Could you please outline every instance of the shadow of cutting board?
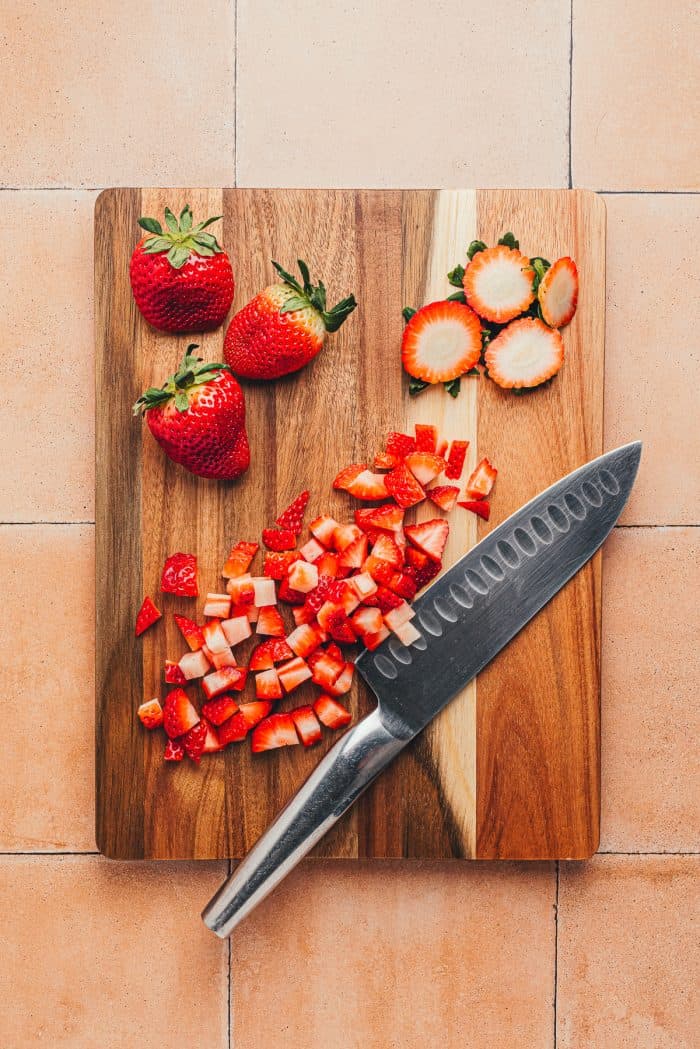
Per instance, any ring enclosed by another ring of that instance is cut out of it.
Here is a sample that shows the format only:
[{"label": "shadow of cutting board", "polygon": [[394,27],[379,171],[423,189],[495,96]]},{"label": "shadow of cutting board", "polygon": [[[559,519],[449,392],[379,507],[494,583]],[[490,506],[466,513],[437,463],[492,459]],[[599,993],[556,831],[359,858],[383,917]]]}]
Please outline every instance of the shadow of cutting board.
[{"label": "shadow of cutting board", "polygon": [[[245,743],[204,759],[201,766],[163,764],[164,735],[144,732],[134,713],[140,702],[163,693],[163,658],[178,658],[184,647],[170,612],[194,613],[194,602],[158,594],[162,560],[177,548],[198,554],[202,591],[220,589],[220,567],[231,544],[240,538],[255,539],[301,488],[311,488],[310,512],[348,518],[356,502],[329,487],[340,466],[372,457],[390,429],[410,428],[416,421],[436,422],[444,435],[472,440],[463,480],[479,457],[487,454],[500,469],[488,526],[458,508],[452,513],[448,560],[453,560],[537,492],[602,451],[605,219],[603,201],[588,191],[344,191],[217,189],[103,191],[96,204],[95,241],[97,384],[96,502],[97,614],[96,834],[100,851],[118,858],[218,858],[243,856],[336,738],[327,732],[319,749],[290,748],[254,757]],[[314,851],[326,857],[582,858],[597,849],[599,821],[600,558],[598,554],[398,759]],[[245,385],[252,465],[245,477],[231,485],[199,480],[168,461],[130,409],[140,392],[172,372],[188,342],[198,342],[206,359],[221,360],[224,329],[198,338],[157,334],[142,320],[132,300],[127,270],[143,214],[161,217],[165,204],[177,212],[188,201],[197,219],[223,214],[216,233],[233,260],[237,310],[272,279],[271,257],[291,269],[299,256],[326,282],[332,302],[353,290],[360,307],[308,368],[274,384]],[[465,379],[455,401],[440,386],[410,400],[399,360],[403,305],[418,305],[450,293],[445,276],[476,237],[492,245],[507,230],[514,231],[525,254],[576,258],[581,284],[578,313],[565,331],[566,365],[551,385],[523,396],[509,395],[484,378]],[[135,615],[146,592],[155,597],[165,619],[137,641],[132,634]],[[372,699],[358,682],[349,698],[356,719],[372,707]],[[306,701],[301,689],[288,707]]]}]

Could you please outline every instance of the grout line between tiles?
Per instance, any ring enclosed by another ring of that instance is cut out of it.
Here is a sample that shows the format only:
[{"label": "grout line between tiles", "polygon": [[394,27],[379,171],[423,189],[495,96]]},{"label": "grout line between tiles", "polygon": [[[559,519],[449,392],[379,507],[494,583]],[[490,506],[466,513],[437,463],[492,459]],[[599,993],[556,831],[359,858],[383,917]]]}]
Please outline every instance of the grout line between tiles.
[{"label": "grout line between tiles", "polygon": [[572,101],[573,79],[573,0],[570,0],[570,30],[569,53],[569,86],[568,109],[568,187],[570,190],[573,186],[572,157]]},{"label": "grout line between tiles", "polygon": [[[0,192],[26,192],[35,193],[56,191],[61,192],[75,192],[98,193],[107,189],[120,188],[131,188],[125,185],[89,186],[77,185],[57,186],[29,185],[0,185]],[[627,188],[615,189],[573,186],[569,178],[569,186],[560,188],[580,188],[591,189],[595,193],[607,195],[633,195],[637,196],[656,195],[685,196],[700,195],[700,189],[631,189]],[[407,187],[399,186],[390,186],[376,187],[385,192],[394,189],[409,188],[414,190],[435,188],[431,185],[426,187],[422,186]],[[238,165],[237,146],[234,157],[234,188],[238,185],[237,169]],[[234,117],[234,141],[237,142],[237,116],[235,112]],[[485,189],[502,188],[508,188],[503,186],[491,186],[481,185],[473,188]],[[207,184],[203,183],[190,188],[206,188]],[[316,188],[330,188],[321,186]],[[271,187],[276,189],[281,187]]]},{"label": "grout line between tiles", "polygon": [[556,861],[555,906],[554,904],[555,927],[554,950],[554,988],[553,1011],[553,1043],[554,1049],[557,1049],[557,1027],[558,983],[558,935],[559,911],[560,861]]}]

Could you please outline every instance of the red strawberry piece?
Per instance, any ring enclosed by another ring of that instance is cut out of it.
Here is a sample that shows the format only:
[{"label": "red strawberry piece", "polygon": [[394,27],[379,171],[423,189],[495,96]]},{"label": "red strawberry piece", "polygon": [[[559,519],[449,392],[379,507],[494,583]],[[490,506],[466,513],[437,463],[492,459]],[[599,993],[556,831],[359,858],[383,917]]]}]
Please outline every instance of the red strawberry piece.
[{"label": "red strawberry piece", "polygon": [[406,465],[414,476],[422,485],[426,485],[440,474],[446,467],[446,461],[441,457],[434,453],[419,450],[406,457]]},{"label": "red strawberry piece", "polygon": [[164,727],[167,735],[173,739],[183,735],[199,721],[199,716],[186,693],[182,688],[175,688],[169,692],[165,699],[163,711]]},{"label": "red strawberry piece", "polygon": [[230,614],[231,603],[231,599],[228,594],[208,593],[203,610],[203,615],[207,618],[216,618],[221,619],[228,618]]},{"label": "red strawberry piece", "polygon": [[256,697],[261,700],[276,701],[282,698],[283,694],[281,683],[276,670],[272,668],[256,674],[255,681]]},{"label": "red strawberry piece", "polygon": [[338,645],[334,641],[327,644],[325,651],[327,655],[343,664],[344,662],[344,657],[342,652]]},{"label": "red strawberry piece", "polygon": [[191,728],[183,738],[182,742],[186,753],[196,764],[200,764],[201,755],[203,751],[207,733],[207,722],[201,719],[196,725]]},{"label": "red strawberry piece", "polygon": [[275,713],[265,718],[253,729],[251,752],[256,753],[291,745],[298,745],[300,741],[291,714],[285,713]]},{"label": "red strawberry piece", "polygon": [[206,650],[206,645],[196,652],[188,652],[183,655],[179,661],[178,666],[184,677],[189,681],[203,676],[208,671],[210,664],[210,660]]},{"label": "red strawberry piece", "polygon": [[202,629],[207,649],[209,650],[208,657],[210,660],[212,654],[226,651],[230,646],[222,629],[219,619],[212,619],[205,623]]},{"label": "red strawberry piece", "polygon": [[344,669],[344,661],[335,657],[327,652],[313,653],[316,658],[308,660],[312,666],[312,679],[314,683],[326,689],[332,687]]},{"label": "red strawberry piece", "polygon": [[390,632],[387,627],[383,624],[381,631],[375,634],[365,634],[362,639],[365,646],[371,651],[375,650],[385,640],[390,636]]},{"label": "red strawberry piece", "polygon": [[232,547],[227,560],[222,569],[222,576],[226,578],[234,578],[246,574],[259,548],[259,543],[240,541]]},{"label": "red strawberry piece", "polygon": [[343,727],[351,722],[352,716],[344,706],[331,696],[326,694],[321,694],[316,700],[313,707],[315,713],[320,721],[327,727],[333,729],[337,729]]},{"label": "red strawberry piece", "polygon": [[372,548],[372,557],[386,562],[397,567],[401,566],[403,562],[403,556],[391,533],[384,533],[377,536]]},{"label": "red strawberry piece", "polygon": [[305,595],[315,589],[318,584],[319,571],[315,563],[309,563],[302,560],[292,565],[289,571],[287,580],[290,588],[298,593]]},{"label": "red strawberry piece", "polygon": [[436,505],[444,511],[449,512],[454,508],[459,494],[459,486],[441,485],[428,490],[427,494],[429,499]]},{"label": "red strawberry piece", "polygon": [[434,561],[421,551],[413,547],[408,547],[406,558],[407,562],[405,571],[412,575],[416,583],[417,590],[421,589],[437,576],[442,569],[442,563],[439,561]]},{"label": "red strawberry piece", "polygon": [[470,499],[475,500],[481,499],[487,496],[491,491],[497,475],[497,471],[487,458],[483,458],[469,478],[466,485],[465,493]]},{"label": "red strawberry piece", "polygon": [[338,563],[340,567],[352,569],[360,569],[367,555],[368,545],[368,537],[364,534],[362,534],[345,547],[340,555]]},{"label": "red strawberry piece", "polygon": [[[258,634],[268,635],[276,637],[284,637],[285,633],[285,629],[284,622],[279,612],[275,606],[265,606],[260,608],[256,628]],[[301,595],[303,601],[305,596]]]},{"label": "red strawberry piece", "polygon": [[576,310],[578,295],[578,272],[575,262],[568,256],[559,259],[548,269],[539,285],[537,294],[542,317],[550,327],[559,328],[569,323]]},{"label": "red strawberry piece", "polygon": [[386,448],[387,453],[393,455],[397,460],[401,460],[407,455],[416,449],[416,442],[414,437],[402,433],[394,432],[390,432],[387,437]]},{"label": "red strawberry piece", "polygon": [[263,572],[265,576],[275,580],[280,581],[286,578],[290,567],[294,562],[302,559],[301,553],[295,550],[277,552],[271,551],[265,552]]},{"label": "red strawberry piece", "polygon": [[300,739],[305,747],[311,746],[321,740],[322,736],[320,724],[311,706],[303,706],[291,711],[291,716]]},{"label": "red strawberry piece", "polygon": [[375,634],[381,631],[383,623],[382,612],[378,607],[363,606],[354,613],[352,617],[352,623],[355,630],[363,639],[368,634]]},{"label": "red strawberry piece", "polygon": [[490,516],[490,505],[487,499],[480,499],[478,500],[459,501],[458,505],[474,513],[486,521],[488,521]]},{"label": "red strawberry piece", "polygon": [[196,651],[202,648],[204,644],[204,639],[201,627],[190,619],[182,615],[174,614],[174,619],[179,629],[186,641],[191,651]]},{"label": "red strawberry piece", "polygon": [[225,365],[218,363],[204,363],[191,352],[197,348],[196,344],[190,344],[177,372],[168,378],[161,388],[151,387],[134,403],[134,414],[144,411],[149,430],[170,459],[196,475],[211,479],[230,480],[238,477],[247,470],[251,458],[245,426],[245,403],[241,387]]},{"label": "red strawberry piece", "polygon": [[437,429],[434,425],[415,424],[416,446],[416,450],[426,452],[436,452],[437,438]]},{"label": "red strawberry piece", "polygon": [[382,585],[388,585],[393,577],[395,570],[395,566],[371,554],[366,560],[363,566],[363,571],[369,573],[375,582]]},{"label": "red strawberry piece", "polygon": [[356,498],[365,501],[373,501],[388,498],[388,493],[385,483],[385,475],[373,472],[367,469],[358,474],[353,480],[345,485],[345,490]]},{"label": "red strawberry piece", "polygon": [[431,520],[406,527],[405,532],[410,542],[420,550],[436,561],[440,561],[449,535],[449,525],[447,521],[441,518]]},{"label": "red strawberry piece", "polygon": [[564,344],[560,333],[537,318],[528,317],[513,322],[503,329],[489,345],[484,357],[489,376],[497,385],[507,389],[533,388],[549,380],[561,369],[564,359]]},{"label": "red strawberry piece", "polygon": [[263,544],[270,550],[280,552],[293,550],[296,545],[296,535],[291,529],[283,529],[265,528],[262,533]]},{"label": "red strawberry piece", "polygon": [[387,452],[380,452],[375,455],[373,464],[374,470],[381,469],[390,470],[397,466],[400,460],[397,456]]},{"label": "red strawberry piece", "polygon": [[178,552],[167,558],[164,564],[161,577],[161,591],[187,597],[198,597],[197,577],[197,561],[194,555]]},{"label": "red strawberry piece", "polygon": [[328,515],[322,515],[309,524],[309,530],[314,538],[325,547],[330,547],[332,544],[334,532],[338,525],[337,521]]},{"label": "red strawberry piece", "polygon": [[503,244],[478,252],[467,267],[464,274],[463,282],[467,303],[480,317],[501,324],[506,323],[526,311],[534,299],[533,282],[535,274],[528,259],[516,249]]},{"label": "red strawberry piece", "polygon": [[178,664],[172,661],[166,659],[165,664],[165,675],[164,673],[165,682],[169,684],[182,685],[186,685],[187,679]]},{"label": "red strawberry piece", "polygon": [[219,739],[217,731],[207,720],[202,718],[206,725],[206,733],[202,753],[206,754],[218,752],[223,749],[224,746]]},{"label": "red strawberry piece", "polygon": [[146,596],[138,613],[135,626],[135,635],[138,637],[155,622],[162,617],[162,613],[158,610],[149,596]]},{"label": "red strawberry piece", "polygon": [[301,533],[303,525],[303,518],[309,499],[309,491],[302,491],[286,509],[276,520],[276,524],[283,530],[290,530],[297,535]]},{"label": "red strawberry piece", "polygon": [[362,571],[353,575],[349,581],[350,586],[361,601],[377,591],[377,585],[368,572]]},{"label": "red strawberry piece", "polygon": [[235,374],[252,379],[271,379],[293,372],[306,365],[321,350],[327,333],[336,332],[356,306],[354,296],[348,296],[331,309],[327,309],[326,290],[323,284],[312,286],[307,265],[299,260],[302,282],[298,281],[274,261],[272,262],[282,282],[268,286],[233,316],[225,337],[224,352],[228,363]]},{"label": "red strawberry piece", "polygon": [[137,715],[146,728],[151,730],[156,728],[163,724],[164,718],[163,710],[158,699],[156,698],[141,704],[138,708]]},{"label": "red strawberry piece", "polygon": [[[290,584],[288,579],[283,579],[279,584],[277,594],[279,600],[288,604],[300,606],[304,604],[306,597],[305,593],[294,589]],[[258,632],[267,632],[258,630]],[[283,629],[282,634],[285,634]]]},{"label": "red strawberry piece", "polygon": [[323,635],[320,629],[310,624],[298,626],[287,638],[287,643],[295,655],[306,658],[319,647],[323,639]]},{"label": "red strawberry piece", "polygon": [[209,721],[217,726],[221,725],[225,721],[232,717],[239,709],[238,705],[234,699],[228,695],[222,695],[205,703],[202,707],[202,714]]},{"label": "red strawberry piece", "polygon": [[394,592],[409,601],[415,597],[417,590],[417,586],[413,576],[405,572],[395,573],[388,587]]},{"label": "red strawberry piece", "polygon": [[329,617],[328,622],[327,631],[336,641],[351,644],[355,642],[357,637],[350,620],[343,609],[336,609]]},{"label": "red strawberry piece", "polygon": [[448,445],[448,440],[444,439],[439,442],[436,448],[436,454],[445,459],[447,455]]},{"label": "red strawberry piece", "polygon": [[274,664],[293,658],[294,654],[284,638],[272,638],[257,645],[251,655],[249,663],[249,670],[254,671],[270,669]]},{"label": "red strawberry piece", "polygon": [[296,657],[288,662],[280,665],[277,671],[284,690],[287,693],[291,692],[302,683],[312,677],[312,672],[305,660],[300,657]]},{"label": "red strawberry piece", "polygon": [[315,614],[304,603],[304,606],[296,606],[292,608],[292,615],[296,626],[307,624],[313,624],[315,621]]},{"label": "red strawberry piece", "polygon": [[164,753],[164,761],[173,762],[178,762],[182,761],[185,755],[185,750],[183,744],[175,740],[168,739],[166,745]]},{"label": "red strawberry piece", "polygon": [[333,482],[333,488],[339,490],[348,490],[348,485],[353,483],[361,474],[367,470],[367,464],[352,464],[344,468],[338,473]]},{"label": "red strawberry piece", "polygon": [[354,515],[356,524],[364,531],[374,528],[396,532],[401,529],[405,511],[393,502],[374,508],[368,508],[355,510]]},{"label": "red strawberry piece", "polygon": [[219,727],[217,733],[220,743],[224,746],[231,742],[236,742],[244,739],[250,730],[269,714],[273,706],[272,702],[259,700],[241,704],[239,710]]},{"label": "red strawberry piece", "polygon": [[202,687],[208,699],[212,699],[229,690],[242,691],[245,686],[248,671],[248,667],[226,666],[202,678]]},{"label": "red strawberry piece", "polygon": [[[404,329],[401,351],[403,367],[408,374],[429,383],[448,382],[468,371],[479,361],[482,349],[481,322],[474,311],[468,306],[455,301],[437,301],[424,306],[413,315]],[[424,450],[435,451],[436,441]]]},{"label": "red strawberry piece", "polygon": [[[232,605],[238,609],[242,606],[249,606],[254,604],[255,596],[255,584],[249,575],[245,575],[240,577],[236,577],[229,580],[226,587],[227,593],[231,596]],[[234,611],[232,608],[230,617],[234,617]]]},{"label": "red strawberry piece", "polygon": [[467,450],[469,446],[469,441],[453,440],[450,448],[445,471],[445,478],[452,480],[457,480],[461,477]]},{"label": "red strawberry piece", "polygon": [[336,551],[341,552],[362,535],[362,531],[357,524],[347,523],[336,526],[333,538],[333,545]]},{"label": "red strawberry piece", "polygon": [[398,505],[403,508],[407,508],[416,505],[425,499],[425,492],[405,463],[402,462],[384,477],[387,490],[393,497]]}]

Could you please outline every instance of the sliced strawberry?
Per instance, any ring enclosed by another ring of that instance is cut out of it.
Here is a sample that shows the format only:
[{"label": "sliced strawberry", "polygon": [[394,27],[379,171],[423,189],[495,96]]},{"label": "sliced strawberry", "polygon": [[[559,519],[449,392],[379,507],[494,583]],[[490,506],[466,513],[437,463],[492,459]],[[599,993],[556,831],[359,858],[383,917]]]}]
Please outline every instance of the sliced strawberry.
[{"label": "sliced strawberry", "polygon": [[319,653],[314,653],[314,659],[309,661],[312,666],[312,678],[315,683],[323,688],[328,689],[333,686],[344,669],[344,664],[343,660],[337,658],[327,651]]},{"label": "sliced strawberry", "polygon": [[440,474],[445,468],[447,464],[443,458],[434,453],[422,451],[417,451],[407,456],[405,461],[408,468],[421,485],[426,485]]},{"label": "sliced strawberry", "polygon": [[400,530],[403,524],[404,512],[398,505],[392,502],[375,508],[368,508],[355,510],[354,515],[356,524],[364,531],[374,528],[396,532]]},{"label": "sliced strawberry", "polygon": [[209,670],[210,662],[203,648],[195,652],[189,652],[184,654],[179,661],[178,666],[185,678],[189,681],[203,676]]},{"label": "sliced strawberry", "polygon": [[479,361],[482,349],[481,322],[470,306],[454,301],[437,301],[424,306],[413,315],[404,329],[401,351],[403,367],[408,374],[429,383],[448,382],[468,371]]},{"label": "sliced strawberry", "polygon": [[548,269],[539,285],[537,294],[542,317],[547,324],[554,328],[560,328],[570,322],[576,310],[578,295],[578,272],[575,262],[568,256],[559,259]]},{"label": "sliced strawberry", "polygon": [[333,533],[338,524],[336,520],[328,515],[322,515],[309,524],[309,530],[314,538],[325,547],[330,547],[332,544]]},{"label": "sliced strawberry", "polygon": [[330,695],[322,694],[316,700],[313,708],[315,713],[321,722],[327,727],[333,729],[338,729],[350,723],[353,717],[346,708]]},{"label": "sliced strawberry", "polygon": [[363,606],[354,613],[351,619],[355,631],[363,638],[368,634],[375,634],[382,630],[383,620],[381,611],[378,607]]},{"label": "sliced strawberry", "polygon": [[204,637],[206,646],[210,653],[222,652],[230,647],[229,643],[222,629],[219,619],[213,619],[204,624],[202,630]]},{"label": "sliced strawberry", "polygon": [[385,475],[376,473],[369,470],[364,470],[359,474],[350,482],[345,485],[345,490],[356,498],[366,501],[371,501],[384,499],[388,497],[388,492],[384,480]]},{"label": "sliced strawberry", "polygon": [[237,666],[237,662],[231,648],[226,648],[224,651],[211,654],[211,663],[217,670],[227,666]]},{"label": "sliced strawberry", "polygon": [[284,579],[278,585],[278,591],[277,595],[280,601],[292,605],[302,606],[305,602],[305,595],[303,592],[296,590],[291,587],[288,579]]},{"label": "sliced strawberry", "polygon": [[212,699],[229,690],[240,691],[244,689],[248,672],[248,667],[232,667],[226,666],[202,678],[202,687],[208,699]]},{"label": "sliced strawberry", "polygon": [[221,621],[221,628],[228,645],[233,647],[250,637],[252,633],[250,622],[246,614]]},{"label": "sliced strawberry", "polygon": [[487,496],[491,491],[497,475],[497,469],[489,462],[488,458],[483,458],[470,476],[466,484],[465,493],[470,499],[475,500],[481,499]]},{"label": "sliced strawberry", "polygon": [[165,682],[169,684],[186,685],[187,679],[178,664],[167,659],[165,662],[165,675],[164,673]]},{"label": "sliced strawberry", "polygon": [[293,550],[296,545],[296,534],[290,529],[265,528],[262,533],[263,544],[270,550],[278,552]]},{"label": "sliced strawberry", "polygon": [[413,545],[436,561],[440,561],[449,535],[449,525],[447,521],[440,518],[405,527],[406,536]]},{"label": "sliced strawberry", "polygon": [[349,484],[352,484],[367,468],[366,464],[357,463],[347,466],[338,473],[333,482],[333,489],[347,490]]},{"label": "sliced strawberry", "polygon": [[222,750],[224,746],[219,739],[218,734],[216,730],[209,721],[203,718],[206,725],[206,733],[202,753],[207,754],[214,753]]},{"label": "sliced strawberry", "polygon": [[416,584],[417,591],[421,589],[434,579],[438,575],[442,569],[442,562],[433,560],[421,551],[413,547],[409,547],[407,551],[407,563],[405,571],[413,576]]},{"label": "sliced strawberry", "polygon": [[259,548],[259,544],[245,541],[239,541],[231,550],[227,560],[222,569],[222,575],[226,578],[231,578],[238,577],[247,573],[250,565]]},{"label": "sliced strawberry", "polygon": [[293,550],[280,552],[266,551],[264,559],[264,575],[274,580],[280,581],[287,577],[289,569],[293,563],[302,559],[301,551]]},{"label": "sliced strawberry", "polygon": [[354,664],[350,662],[346,662],[343,670],[334,683],[325,690],[333,696],[341,696],[349,692],[352,686],[354,671]]},{"label": "sliced strawberry", "polygon": [[448,442],[446,439],[442,439],[437,446],[435,450],[436,454],[445,459],[447,455],[448,446]]},{"label": "sliced strawberry", "polygon": [[175,688],[169,692],[165,699],[163,711],[163,721],[166,734],[171,738],[177,738],[188,732],[199,720],[199,716],[185,691],[181,688]]},{"label": "sliced strawberry", "polygon": [[237,712],[220,726],[217,733],[220,743],[224,746],[231,742],[243,740],[249,731],[271,712],[273,704],[269,701],[253,701],[241,704]]},{"label": "sliced strawberry", "polygon": [[533,388],[552,378],[561,369],[564,359],[564,345],[560,332],[549,327],[539,319],[529,317],[515,321],[507,326],[488,346],[485,356],[489,377],[501,387],[508,389]]},{"label": "sliced strawberry", "polygon": [[254,601],[255,592],[253,583],[250,575],[244,575],[244,576],[233,578],[228,581],[226,589],[232,600],[232,606],[238,607],[252,605]]},{"label": "sliced strawberry", "polygon": [[401,460],[407,455],[416,449],[416,442],[414,437],[398,432],[390,432],[387,437],[386,448],[387,453],[391,454],[399,460]]},{"label": "sliced strawberry", "polygon": [[400,567],[403,562],[403,556],[398,546],[393,538],[390,534],[384,534],[377,537],[372,548],[372,557],[387,562],[393,566]]},{"label": "sliced strawberry", "polygon": [[277,519],[276,524],[282,529],[289,529],[297,535],[301,533],[303,525],[303,518],[309,499],[309,491],[302,491]]},{"label": "sliced strawberry", "polygon": [[339,567],[339,554],[327,550],[315,563],[317,568],[319,577],[326,576],[334,578],[338,575]]},{"label": "sliced strawberry", "polygon": [[138,637],[154,623],[162,617],[162,613],[158,610],[149,596],[146,596],[137,615],[135,627],[135,635]]},{"label": "sliced strawberry", "polygon": [[256,627],[257,634],[268,635],[276,637],[284,637],[286,631],[285,630],[284,622],[279,612],[275,606],[266,606],[259,609],[259,615]]},{"label": "sliced strawberry", "polygon": [[207,723],[202,719],[187,732],[182,741],[186,754],[197,764],[199,765],[207,734]]},{"label": "sliced strawberry", "polygon": [[155,698],[151,700],[143,703],[138,708],[137,715],[147,729],[152,730],[163,724],[164,720],[164,714],[159,699]]},{"label": "sliced strawberry", "polygon": [[458,505],[476,514],[483,519],[488,521],[490,516],[490,505],[487,499],[480,499],[478,500],[460,501]]},{"label": "sliced strawberry", "polygon": [[433,425],[419,424],[415,424],[416,446],[416,450],[426,452],[436,452],[437,438],[437,428]]},{"label": "sliced strawberry", "polygon": [[361,536],[362,531],[357,524],[347,523],[336,526],[332,542],[335,550],[340,553],[345,550],[348,546]]},{"label": "sliced strawberry", "polygon": [[327,645],[325,650],[326,654],[340,663],[344,664],[345,660],[339,645],[334,642],[327,643]]},{"label": "sliced strawberry", "polygon": [[301,741],[306,748],[320,741],[322,736],[320,724],[311,706],[302,706],[290,712],[297,732]]},{"label": "sliced strawberry", "polygon": [[364,571],[353,576],[348,582],[357,595],[362,601],[377,591],[378,585],[369,573]]},{"label": "sliced strawberry", "polygon": [[204,639],[201,627],[189,618],[174,613],[174,619],[179,629],[186,641],[190,649],[194,651],[200,650],[204,643]]},{"label": "sliced strawberry", "polygon": [[397,466],[400,460],[397,456],[388,452],[379,452],[374,456],[373,466],[375,470],[390,470]]},{"label": "sliced strawberry", "polygon": [[251,581],[253,585],[254,593],[254,605],[259,608],[277,604],[277,594],[274,580],[268,577],[263,576],[261,577],[253,577]]},{"label": "sliced strawberry", "polygon": [[395,631],[395,629],[414,617],[415,613],[411,607],[405,600],[400,605],[384,615],[383,619],[385,624],[390,630]]},{"label": "sliced strawberry", "polygon": [[[422,502],[425,498],[425,492],[405,463],[402,462],[384,477],[387,490],[393,497],[398,505],[403,508],[408,508]],[[410,453],[413,455],[418,453]]]},{"label": "sliced strawberry", "polygon": [[181,743],[168,738],[164,753],[164,761],[173,762],[178,762],[183,760],[185,755],[184,747]]},{"label": "sliced strawberry", "polygon": [[222,695],[202,705],[202,715],[215,725],[220,726],[225,721],[232,717],[239,709],[238,705],[234,699],[228,695]]},{"label": "sliced strawberry", "polygon": [[446,512],[450,512],[455,506],[459,493],[459,486],[441,485],[430,489],[427,493],[428,497],[433,503]]},{"label": "sliced strawberry", "polygon": [[384,613],[402,604],[402,598],[389,589],[385,586],[379,586],[376,593],[365,599],[364,603],[370,606],[377,607]]},{"label": "sliced strawberry", "polygon": [[386,561],[376,557],[372,554],[366,560],[363,565],[363,571],[368,573],[376,583],[384,586],[388,585],[393,577],[395,570],[395,566]]},{"label": "sliced strawberry", "polygon": [[309,609],[305,603],[303,606],[292,607],[292,615],[296,626],[307,624],[313,624],[315,621],[315,613]]},{"label": "sliced strawberry", "polygon": [[381,631],[375,634],[365,634],[362,639],[365,646],[371,651],[375,650],[380,645],[390,636],[390,631],[383,624]]},{"label": "sliced strawberry", "polygon": [[299,561],[292,565],[288,578],[289,587],[303,596],[315,589],[318,584],[319,570],[316,564],[305,562],[307,561]]},{"label": "sliced strawberry", "polygon": [[344,609],[336,609],[329,616],[326,629],[332,638],[339,642],[351,644],[357,640],[357,636],[347,615]]},{"label": "sliced strawberry", "polygon": [[482,318],[501,324],[505,323],[527,310],[534,298],[533,281],[535,274],[528,259],[517,250],[505,244],[479,251],[467,267],[463,279],[465,293],[469,306]]},{"label": "sliced strawberry", "polygon": [[410,621],[407,621],[394,628],[393,632],[396,636],[405,646],[409,646],[421,637],[420,633]]},{"label": "sliced strawberry", "polygon": [[344,548],[339,558],[338,567],[352,569],[360,569],[367,555],[368,545],[368,536],[362,533]]},{"label": "sliced strawberry", "polygon": [[452,480],[457,480],[461,477],[467,450],[469,446],[469,441],[453,440],[450,448],[445,471],[445,478]]},{"label": "sliced strawberry", "polygon": [[258,644],[250,656],[249,667],[251,671],[270,669],[275,663],[284,661],[293,658],[294,654],[288,645],[285,639],[271,639]]},{"label": "sliced strawberry", "polygon": [[406,600],[413,600],[417,591],[417,585],[415,579],[411,574],[404,572],[400,572],[394,574],[389,584],[389,589]]},{"label": "sliced strawberry", "polygon": [[277,671],[284,690],[287,694],[292,691],[305,681],[312,677],[312,672],[305,660],[300,657],[296,657],[288,662],[280,665]]},{"label": "sliced strawberry", "polygon": [[255,681],[256,697],[261,700],[276,701],[282,698],[283,694],[281,683],[276,670],[272,668],[256,674]]},{"label": "sliced strawberry", "polygon": [[257,753],[281,747],[300,744],[299,738],[297,734],[294,722],[290,714],[286,713],[276,713],[268,716],[255,726],[252,735],[252,752]]},{"label": "sliced strawberry", "polygon": [[320,629],[316,626],[310,624],[298,626],[286,639],[289,646],[295,655],[306,658],[319,647],[323,640],[323,635]]},{"label": "sliced strawberry", "polygon": [[197,576],[197,560],[195,556],[181,552],[177,552],[166,559],[162,570],[161,581],[161,591],[187,597],[198,597]]},{"label": "sliced strawberry", "polygon": [[219,594],[209,593],[202,612],[205,617],[223,619],[230,615],[231,599],[228,594]]}]

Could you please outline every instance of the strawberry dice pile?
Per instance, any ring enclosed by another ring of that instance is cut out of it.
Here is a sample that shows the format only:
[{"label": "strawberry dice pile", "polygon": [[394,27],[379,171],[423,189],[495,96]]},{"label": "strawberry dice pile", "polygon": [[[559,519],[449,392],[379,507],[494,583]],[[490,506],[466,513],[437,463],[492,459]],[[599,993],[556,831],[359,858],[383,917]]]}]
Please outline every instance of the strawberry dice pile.
[{"label": "strawberry dice pile", "polygon": [[[353,719],[342,701],[352,686],[358,644],[374,651],[392,633],[406,646],[420,637],[412,621],[415,614],[409,602],[440,573],[450,525],[442,516],[410,525],[405,519],[408,510],[427,500],[446,513],[458,503],[459,485],[439,483],[461,479],[468,441],[440,442],[434,426],[416,425],[415,436],[392,432],[371,466],[359,462],[340,471],[332,485],[364,501],[382,504],[356,508],[352,520],[340,522],[325,513],[310,521],[307,538],[301,538],[310,493],[303,491],[262,535],[263,551],[262,575],[253,574],[252,567],[261,545],[241,540],[231,550],[222,569],[225,589],[204,594],[203,625],[179,613],[173,616],[188,649],[179,659],[165,659],[164,682],[174,686],[161,706],[157,698],[142,705],[137,714],[147,729],[163,727],[168,738],[164,760],[181,761],[186,755],[194,761],[250,736],[253,753],[299,744],[310,747],[322,739],[322,727],[339,730]],[[162,592],[198,597],[196,557],[178,552],[166,560],[162,575]],[[488,520],[488,497],[497,473],[485,458],[467,481],[465,506]],[[321,690],[314,701],[286,710],[274,709],[307,681]],[[161,616],[147,598],[136,622],[139,634]],[[198,682],[204,696],[199,712],[185,690]]]}]

